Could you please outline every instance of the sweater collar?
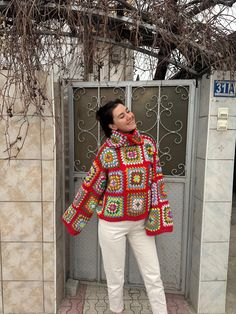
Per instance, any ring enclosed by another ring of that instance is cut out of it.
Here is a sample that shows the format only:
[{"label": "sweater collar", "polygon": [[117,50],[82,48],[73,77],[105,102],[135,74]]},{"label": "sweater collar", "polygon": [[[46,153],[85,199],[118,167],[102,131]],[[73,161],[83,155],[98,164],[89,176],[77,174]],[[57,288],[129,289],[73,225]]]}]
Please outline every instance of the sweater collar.
[{"label": "sweater collar", "polygon": [[112,131],[111,137],[107,139],[108,146],[111,147],[118,148],[123,146],[132,145],[139,145],[143,143],[143,140],[138,130],[136,129],[131,133],[124,133],[117,131]]}]

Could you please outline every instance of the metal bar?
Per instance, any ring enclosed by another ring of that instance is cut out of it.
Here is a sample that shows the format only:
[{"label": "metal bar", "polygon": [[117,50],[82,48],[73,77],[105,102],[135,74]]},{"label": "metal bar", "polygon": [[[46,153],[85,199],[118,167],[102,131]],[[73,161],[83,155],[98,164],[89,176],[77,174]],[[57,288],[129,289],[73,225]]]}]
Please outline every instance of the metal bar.
[{"label": "metal bar", "polygon": [[[61,154],[62,162],[61,160],[62,166],[61,164],[62,170],[61,168],[62,174],[62,206],[64,210],[66,209],[65,198],[65,179],[66,181],[65,174],[65,123],[64,106],[65,106],[63,94],[65,86],[63,81],[59,80],[60,96],[60,104],[61,104],[60,108],[60,112],[61,120],[60,118],[61,127],[62,147]],[[63,250],[63,266],[65,270],[66,268],[66,238],[65,233],[66,231],[64,227],[62,232]],[[64,282],[66,282],[66,271],[64,271]]]},{"label": "metal bar", "polygon": [[161,86],[163,85],[159,86],[158,87],[158,106],[157,104],[158,108],[157,106],[158,112],[157,127],[157,140],[156,138],[157,145],[158,150],[159,148],[159,141],[160,137],[159,139],[160,122],[160,115],[161,107],[160,109],[161,103]]},{"label": "metal bar", "polygon": [[[102,259],[101,252],[99,244],[98,235],[98,231],[97,233],[97,281],[100,282],[101,282],[101,263]],[[99,108],[101,105],[101,88],[102,87],[98,86],[98,94],[97,98],[99,101]],[[99,148],[101,144],[100,129],[100,123],[98,123],[98,148]],[[98,219],[97,222],[98,223]],[[96,225],[98,226],[98,224]]]},{"label": "metal bar", "polygon": [[127,86],[126,89],[127,92],[126,97],[126,104],[128,108],[128,109],[132,111],[134,109],[130,106],[132,106],[132,86],[131,84]]},{"label": "metal bar", "polygon": [[[69,195],[70,201],[71,203],[74,197],[74,112],[73,91],[73,86],[71,85],[69,86],[68,87],[68,97],[69,125]],[[75,257],[73,254],[73,258],[70,258],[70,275],[73,279],[75,276]],[[75,241],[74,237],[71,237],[70,242],[70,251],[74,253],[75,247]]]},{"label": "metal bar", "polygon": [[73,87],[93,87],[97,86],[104,87],[115,87],[119,86],[120,87],[133,86],[137,87],[138,86],[145,86],[143,87],[150,86],[176,86],[180,86],[178,85],[185,86],[191,86],[191,84],[195,84],[195,80],[189,80],[185,79],[187,80],[175,80],[167,81],[169,80],[157,81],[123,81],[111,82],[113,81],[107,82],[81,82],[73,80],[69,80],[70,83],[73,84]]},{"label": "metal bar", "polygon": [[194,123],[194,110],[195,88],[195,83],[192,83],[189,87],[189,97],[188,110],[187,131],[186,152],[185,173],[186,181],[184,191],[184,208],[183,213],[182,244],[183,242],[182,249],[182,254],[181,258],[182,262],[180,271],[182,280],[181,283],[181,291],[185,294],[186,284],[186,270],[188,261],[187,258],[188,246],[189,212],[190,190],[191,185],[190,183],[192,167],[192,160],[193,156],[192,155],[193,137],[195,132],[193,127]]},{"label": "metal bar", "polygon": [[[187,228],[188,239],[186,249],[186,269],[185,274],[186,272],[185,285],[185,295],[187,298],[190,288],[190,277],[191,265],[192,241],[192,237],[193,231],[192,233],[193,225],[192,227],[194,203],[195,183],[195,178],[193,174],[189,180],[189,199],[187,205],[189,209],[188,212],[188,230]],[[191,99],[192,104],[193,102],[194,110],[192,124],[193,124],[192,147],[191,156],[189,156],[191,173],[194,174],[196,167],[196,159],[193,159],[194,156],[196,156],[197,136],[198,120],[200,107],[199,104],[200,97],[199,92],[200,94],[200,88],[196,90],[196,85],[195,87],[194,98]],[[191,174],[187,172],[187,176]]]},{"label": "metal bar", "polygon": [[[125,268],[125,282],[128,282],[129,284],[130,272],[129,262],[130,250],[130,246],[127,240],[126,241],[126,251]],[[132,111],[133,110],[132,105],[132,83],[130,83],[126,88],[127,93],[126,98],[126,104],[128,109]]]}]

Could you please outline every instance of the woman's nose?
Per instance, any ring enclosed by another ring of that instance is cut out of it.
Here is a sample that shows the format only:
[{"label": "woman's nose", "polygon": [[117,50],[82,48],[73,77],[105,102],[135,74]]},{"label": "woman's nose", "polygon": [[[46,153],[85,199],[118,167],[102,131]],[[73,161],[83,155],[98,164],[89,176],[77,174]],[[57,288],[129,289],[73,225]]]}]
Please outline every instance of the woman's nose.
[{"label": "woman's nose", "polygon": [[133,115],[132,112],[128,112],[130,113],[127,113],[127,120],[131,120]]}]

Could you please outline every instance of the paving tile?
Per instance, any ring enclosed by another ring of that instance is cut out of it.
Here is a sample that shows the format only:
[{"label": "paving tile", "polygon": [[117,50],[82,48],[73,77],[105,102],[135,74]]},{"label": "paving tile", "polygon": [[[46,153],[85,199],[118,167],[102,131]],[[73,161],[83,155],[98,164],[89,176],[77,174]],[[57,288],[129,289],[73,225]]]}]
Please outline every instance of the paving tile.
[{"label": "paving tile", "polygon": [[152,314],[151,310],[147,309],[143,309],[142,307],[131,307],[133,308],[129,308],[131,309],[127,311],[125,309],[124,313],[127,314],[125,313],[129,313],[132,314],[130,313],[141,314]]},{"label": "paving tile", "polygon": [[68,314],[82,314],[83,313],[82,309],[80,312],[76,309],[72,309],[70,310],[69,310],[65,313]]},{"label": "paving tile", "polygon": [[62,302],[61,304],[61,308],[67,307],[71,307],[71,303],[69,298],[65,298]]},{"label": "paving tile", "polygon": [[58,310],[58,314],[67,314],[70,309],[70,308],[59,307],[61,308]]},{"label": "paving tile", "polygon": [[[107,293],[107,288],[103,285],[88,284],[84,284],[80,286],[80,287],[76,296],[74,297],[68,297],[64,299],[58,312],[58,314],[110,314],[112,313],[109,308],[109,305]],[[144,288],[140,287],[141,288],[124,288],[124,308],[125,306],[124,314],[152,314],[151,308],[146,292]],[[190,306],[182,295],[169,294],[166,294],[168,314],[194,314],[194,312],[190,310]]]}]

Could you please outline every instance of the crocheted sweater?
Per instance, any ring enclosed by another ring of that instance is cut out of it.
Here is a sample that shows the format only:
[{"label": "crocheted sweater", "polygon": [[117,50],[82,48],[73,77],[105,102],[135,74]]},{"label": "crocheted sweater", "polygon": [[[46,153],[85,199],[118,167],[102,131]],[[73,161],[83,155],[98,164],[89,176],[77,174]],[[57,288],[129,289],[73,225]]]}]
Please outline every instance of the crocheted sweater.
[{"label": "crocheted sweater", "polygon": [[128,220],[135,221],[147,218],[145,226],[147,235],[156,235],[165,232],[171,232],[173,228],[172,214],[164,187],[162,171],[159,161],[155,142],[150,136],[142,135],[136,130],[131,134],[122,133],[114,130],[112,134],[101,147],[89,171],[72,203],[63,215],[62,219],[71,234],[75,235],[79,234],[96,211],[99,218],[112,222]]}]

